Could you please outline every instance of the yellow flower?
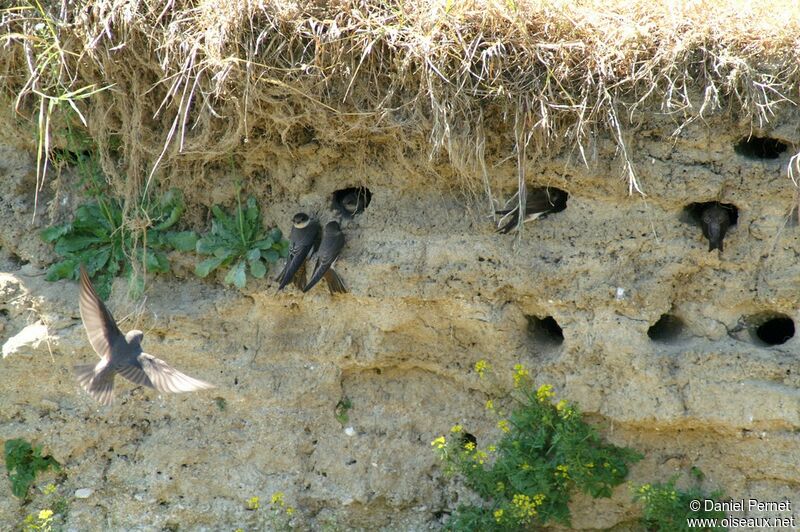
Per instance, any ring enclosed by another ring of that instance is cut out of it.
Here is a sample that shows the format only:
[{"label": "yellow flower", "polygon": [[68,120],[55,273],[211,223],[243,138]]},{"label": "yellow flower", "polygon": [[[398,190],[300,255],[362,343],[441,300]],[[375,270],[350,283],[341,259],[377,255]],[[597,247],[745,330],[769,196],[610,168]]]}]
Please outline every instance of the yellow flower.
[{"label": "yellow flower", "polygon": [[43,494],[48,495],[54,493],[57,489],[56,485],[52,483],[50,483],[43,488]]},{"label": "yellow flower", "polygon": [[496,484],[496,491],[498,492],[502,492],[505,490],[505,486],[503,482],[498,481]]},{"label": "yellow flower", "polygon": [[491,411],[495,410],[494,409],[493,401],[490,399],[491,400],[487,400],[485,407],[487,410]]},{"label": "yellow flower", "polygon": [[489,364],[483,359],[479,360],[475,363],[475,370],[478,374],[480,378],[484,378],[484,372],[490,368]]},{"label": "yellow flower", "polygon": [[437,449],[441,449],[445,447],[446,445],[446,440],[444,436],[440,436],[435,439],[431,442],[431,445],[436,447]]},{"label": "yellow flower", "polygon": [[565,479],[569,478],[568,471],[568,466],[563,464],[561,465],[556,466],[556,469],[555,476]]},{"label": "yellow flower", "polygon": [[287,507],[286,509],[286,513],[288,516],[292,516],[294,513],[294,509],[291,507]]},{"label": "yellow flower", "polygon": [[489,452],[495,452],[496,450],[496,446],[494,445],[490,445],[486,447]]},{"label": "yellow flower", "polygon": [[514,384],[515,387],[519,387],[523,381],[523,380],[527,378],[529,374],[528,370],[521,364],[516,364],[514,367],[515,372],[513,376]]},{"label": "yellow flower", "polygon": [[463,429],[464,428],[460,425],[459,424],[452,426],[451,431],[453,433],[458,433],[462,431]]},{"label": "yellow flower", "polygon": [[567,407],[567,401],[563,399],[562,399],[556,404],[556,408],[559,412],[563,410]]},{"label": "yellow flower", "polygon": [[475,443],[471,442],[466,442],[468,443],[464,444],[464,448],[468,451],[473,451],[476,447]]},{"label": "yellow flower", "polygon": [[524,471],[526,471],[531,469],[531,467],[528,463],[524,463],[519,467]]},{"label": "yellow flower", "polygon": [[544,384],[538,388],[536,396],[538,401],[543,402],[548,400],[556,394],[552,390],[552,386],[548,384]]},{"label": "yellow flower", "polygon": [[275,505],[276,504],[283,506],[284,504],[284,496],[283,492],[277,492],[272,495],[271,500],[271,504]]},{"label": "yellow flower", "polygon": [[507,433],[510,432],[509,424],[507,420],[501,420],[497,422],[498,429],[499,427],[502,431]]},{"label": "yellow flower", "polygon": [[512,499],[512,503],[515,507],[515,513],[518,518],[522,520],[525,520],[536,516],[538,512],[537,508],[542,504],[544,497],[542,494],[537,494],[532,498],[525,494],[515,494]]},{"label": "yellow flower", "polygon": [[247,500],[247,508],[250,510],[255,510],[259,508],[259,497],[255,496]]},{"label": "yellow flower", "polygon": [[502,519],[504,511],[503,509],[498,509],[494,511],[494,516],[496,523],[500,523]]},{"label": "yellow flower", "polygon": [[39,512],[38,516],[39,520],[44,521],[49,519],[53,516],[53,512],[49,509],[44,509]]}]

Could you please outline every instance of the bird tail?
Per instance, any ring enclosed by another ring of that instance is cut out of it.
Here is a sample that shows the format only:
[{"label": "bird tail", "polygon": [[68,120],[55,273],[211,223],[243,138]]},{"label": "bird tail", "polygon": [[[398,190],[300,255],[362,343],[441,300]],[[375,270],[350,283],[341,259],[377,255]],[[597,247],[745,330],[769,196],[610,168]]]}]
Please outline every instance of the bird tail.
[{"label": "bird tail", "polygon": [[301,291],[304,289],[306,282],[306,264],[305,262],[300,265],[292,280],[293,284]]},{"label": "bird tail", "polygon": [[84,390],[97,401],[104,405],[109,405],[113,400],[114,392],[113,388],[115,371],[111,367],[105,366],[98,368],[98,366],[90,364],[74,366],[74,371],[77,381]]},{"label": "bird tail", "polygon": [[348,293],[341,278],[335,270],[331,267],[323,276],[325,279],[331,294],[342,293]]},{"label": "bird tail", "polygon": [[721,252],[723,251],[723,240],[721,239],[715,240],[717,239],[710,239],[709,242],[709,251],[714,251],[712,250],[717,249]]}]

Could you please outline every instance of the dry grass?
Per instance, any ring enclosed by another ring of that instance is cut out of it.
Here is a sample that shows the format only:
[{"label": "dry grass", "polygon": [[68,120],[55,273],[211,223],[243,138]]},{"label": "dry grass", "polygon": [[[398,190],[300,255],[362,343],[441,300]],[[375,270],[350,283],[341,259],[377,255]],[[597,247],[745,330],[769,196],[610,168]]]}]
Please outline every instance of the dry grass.
[{"label": "dry grass", "polygon": [[757,128],[765,126],[780,106],[799,102],[800,10],[795,0],[713,0],[653,2],[649,0],[467,0],[386,2],[381,0],[314,2],[239,0],[173,0],[166,3],[143,0],[91,0],[69,3],[16,0],[18,5],[0,14],[0,88],[19,113],[39,124],[44,155],[49,145],[52,110],[71,104],[98,143],[105,170],[121,194],[139,198],[157,178],[191,171],[200,180],[206,170],[236,158],[244,168],[257,166],[260,147],[276,143],[290,145],[310,126],[319,142],[334,145],[425,136],[432,155],[446,154],[466,189],[491,193],[493,184],[486,163],[487,138],[508,138],[507,153],[493,156],[517,159],[520,198],[524,198],[526,160],[564,147],[574,149],[579,159],[590,160],[593,140],[601,133],[615,139],[630,192],[642,191],[624,139],[644,114],[658,112],[673,118],[676,133],[691,122],[722,111]]}]

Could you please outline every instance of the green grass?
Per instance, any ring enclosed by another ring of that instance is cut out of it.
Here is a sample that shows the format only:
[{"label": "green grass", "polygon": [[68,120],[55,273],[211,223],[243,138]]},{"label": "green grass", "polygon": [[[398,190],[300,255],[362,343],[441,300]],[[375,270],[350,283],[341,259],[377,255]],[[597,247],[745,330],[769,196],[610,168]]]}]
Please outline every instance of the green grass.
[{"label": "green grass", "polygon": [[[692,510],[690,506],[694,500],[702,502],[709,499],[719,500],[724,498],[722,491],[717,491],[707,494],[696,486],[686,490],[682,490],[675,487],[677,476],[664,483],[645,484],[637,487],[634,491],[634,499],[643,505],[642,524],[648,530],[663,532],[690,532],[694,530],[711,530],[713,528],[688,527],[689,518],[722,520],[727,515],[722,511],[705,511],[703,505],[697,510]],[[698,481],[702,479],[696,475],[697,469],[692,467],[692,473]],[[712,530],[726,530],[724,527],[717,527]]]}]

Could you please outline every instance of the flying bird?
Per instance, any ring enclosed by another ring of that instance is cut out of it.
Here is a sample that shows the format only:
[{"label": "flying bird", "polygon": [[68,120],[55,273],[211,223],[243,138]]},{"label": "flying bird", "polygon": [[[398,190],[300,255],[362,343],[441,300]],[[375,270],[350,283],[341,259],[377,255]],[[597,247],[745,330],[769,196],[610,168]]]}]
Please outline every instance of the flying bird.
[{"label": "flying bird", "polygon": [[[528,222],[555,212],[559,212],[566,208],[568,193],[560,189],[548,187],[535,187],[528,190],[526,197],[524,223]],[[498,222],[497,232],[507,234],[519,225],[519,204],[509,207],[512,203],[518,200],[515,194],[502,210],[495,210],[495,214],[502,216]]]},{"label": "flying bird", "polygon": [[334,208],[340,212],[343,218],[352,219],[354,216],[363,212],[369,202],[368,191],[365,187],[355,188],[347,189],[345,193],[340,196],[335,197],[334,202]]},{"label": "flying bird", "polygon": [[703,234],[709,241],[709,252],[717,248],[721,253],[723,250],[723,240],[727,231],[731,224],[731,214],[729,209],[716,202],[714,202],[703,210],[701,217],[701,225]]},{"label": "flying bird", "polygon": [[318,249],[320,240],[320,224],[317,219],[309,217],[306,213],[301,212],[293,215],[293,226],[289,235],[290,247],[288,258],[283,270],[276,279],[280,282],[278,290],[282,290],[288,283],[293,281],[298,288],[303,289],[305,284],[305,261],[311,251]]},{"label": "flying bird", "polygon": [[345,237],[338,222],[332,221],[325,225],[321,242],[316,255],[316,264],[309,283],[304,287],[303,291],[306,292],[312,288],[320,279],[325,278],[331,293],[343,293],[347,292],[341,279],[333,267],[345,243]]},{"label": "flying bird", "polygon": [[143,332],[139,330],[132,330],[123,335],[110,312],[99,298],[91,283],[85,268],[81,263],[80,270],[80,296],[79,303],[81,318],[91,345],[101,359],[97,364],[76,365],[74,369],[78,382],[85,391],[104,406],[112,402],[114,394],[114,378],[117,373],[136,384],[151,387],[163,393],[176,393],[215,388],[212,384],[190,377],[171,367],[164,361],[144,352],[140,344],[143,338]]}]

